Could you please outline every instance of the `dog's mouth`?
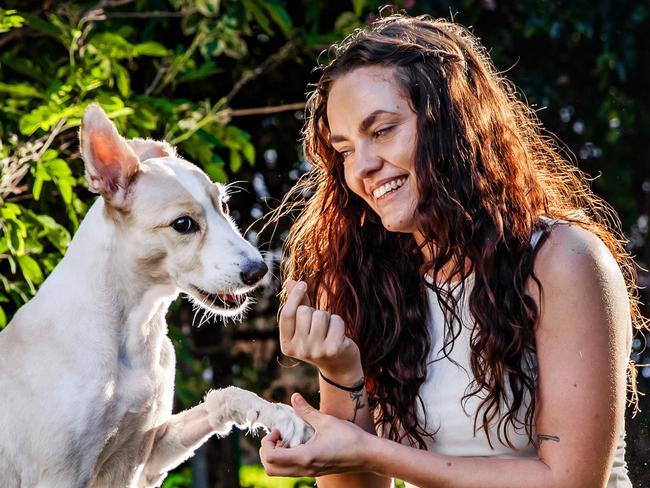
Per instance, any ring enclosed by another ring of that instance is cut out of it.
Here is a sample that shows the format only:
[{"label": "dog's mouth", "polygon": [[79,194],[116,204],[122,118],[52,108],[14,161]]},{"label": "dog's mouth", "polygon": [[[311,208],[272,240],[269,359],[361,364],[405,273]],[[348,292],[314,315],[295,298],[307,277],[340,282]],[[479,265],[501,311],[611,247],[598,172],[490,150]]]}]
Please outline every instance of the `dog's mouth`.
[{"label": "dog's mouth", "polygon": [[243,311],[248,301],[248,295],[244,292],[211,293],[196,286],[191,286],[193,293],[190,294],[200,306],[223,315],[234,315]]}]

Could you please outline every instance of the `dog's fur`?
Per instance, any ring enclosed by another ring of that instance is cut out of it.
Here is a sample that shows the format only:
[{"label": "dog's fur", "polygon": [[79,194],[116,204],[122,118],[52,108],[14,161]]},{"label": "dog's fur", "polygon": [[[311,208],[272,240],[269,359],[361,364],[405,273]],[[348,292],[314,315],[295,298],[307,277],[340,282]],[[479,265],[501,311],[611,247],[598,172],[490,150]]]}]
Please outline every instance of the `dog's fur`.
[{"label": "dog's fur", "polygon": [[[81,149],[90,189],[101,194],[82,223],[61,263],[43,284],[36,296],[19,310],[0,338],[0,485],[4,488],[146,487],[159,485],[168,471],[190,456],[212,433],[226,434],[233,424],[280,429],[286,445],[296,445],[311,436],[311,430],[285,405],[268,403],[252,393],[232,387],[208,393],[203,404],[171,416],[176,357],[164,322],[169,303],[184,291],[207,309],[223,316],[242,313],[246,294],[266,271],[258,251],[242,238],[223,209],[224,187],[211,182],[197,167],[179,158],[167,143],[123,139],[98,105],[90,105],[83,118],[81,132]],[[180,217],[190,217],[198,226],[183,234],[171,224]]]}]

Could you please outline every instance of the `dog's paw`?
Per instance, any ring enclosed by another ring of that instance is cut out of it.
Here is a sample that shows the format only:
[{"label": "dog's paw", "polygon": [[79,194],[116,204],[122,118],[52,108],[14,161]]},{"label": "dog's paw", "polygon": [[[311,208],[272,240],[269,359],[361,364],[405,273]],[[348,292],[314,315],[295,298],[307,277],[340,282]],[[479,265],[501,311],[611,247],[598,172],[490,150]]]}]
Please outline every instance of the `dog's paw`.
[{"label": "dog's paw", "polygon": [[283,446],[294,447],[309,440],[313,434],[313,429],[295,414],[292,408],[287,405],[276,403],[271,403],[261,398],[252,392],[231,386],[220,390],[213,390],[206,395],[205,404],[208,411],[208,420],[215,433],[226,434],[233,424],[240,428],[254,429],[261,427],[268,431],[277,429],[281,432]]},{"label": "dog's paw", "polygon": [[275,429],[279,430],[281,434],[282,443],[284,447],[294,447],[306,442],[313,436],[314,432],[313,428],[296,415],[293,409],[289,406],[284,404],[277,403],[275,404],[269,404],[269,408],[260,415],[258,422],[268,430]]}]

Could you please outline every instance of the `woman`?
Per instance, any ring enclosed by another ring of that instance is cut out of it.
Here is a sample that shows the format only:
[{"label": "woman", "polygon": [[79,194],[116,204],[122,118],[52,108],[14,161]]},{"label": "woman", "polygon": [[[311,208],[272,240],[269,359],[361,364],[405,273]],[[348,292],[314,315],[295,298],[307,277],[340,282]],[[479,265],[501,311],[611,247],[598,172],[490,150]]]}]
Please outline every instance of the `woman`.
[{"label": "woman", "polygon": [[388,486],[393,476],[416,486],[484,488],[629,487],[623,441],[626,376],[633,326],[646,327],[636,300],[632,262],[622,246],[618,224],[610,208],[591,193],[582,174],[558,155],[530,109],[516,98],[509,84],[498,75],[484,49],[467,30],[450,22],[396,15],[381,20],[364,30],[356,31],[335,48],[335,59],[325,68],[310,101],[303,147],[316,169],[305,184],[315,191],[288,238],[287,298],[279,316],[282,352],[315,365],[320,372],[321,404],[319,413],[294,394],[293,406],[317,430],[313,440],[295,449],[280,448],[275,430],[263,440],[260,455],[269,475],[318,475],[318,487]]}]

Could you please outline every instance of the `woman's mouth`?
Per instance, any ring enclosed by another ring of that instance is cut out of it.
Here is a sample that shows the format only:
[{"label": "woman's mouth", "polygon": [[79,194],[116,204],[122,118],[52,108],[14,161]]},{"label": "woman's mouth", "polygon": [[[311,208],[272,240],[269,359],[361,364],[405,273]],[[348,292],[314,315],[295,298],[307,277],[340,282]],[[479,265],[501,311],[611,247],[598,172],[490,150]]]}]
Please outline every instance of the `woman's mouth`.
[{"label": "woman's mouth", "polygon": [[379,201],[391,194],[404,185],[406,181],[407,177],[398,177],[388,182],[373,190],[372,194],[375,200]]}]

